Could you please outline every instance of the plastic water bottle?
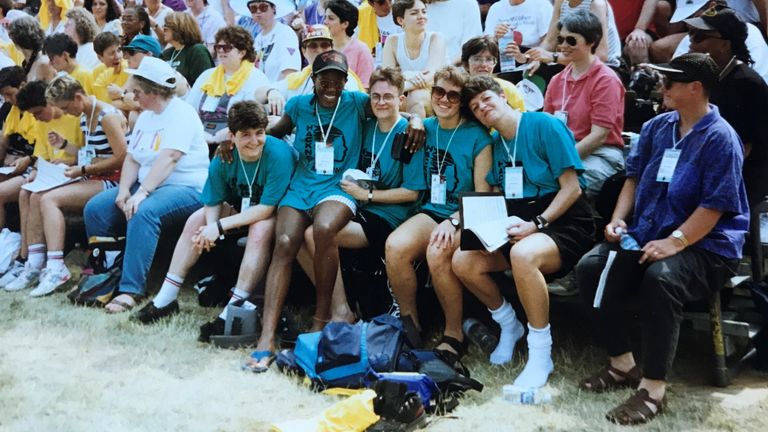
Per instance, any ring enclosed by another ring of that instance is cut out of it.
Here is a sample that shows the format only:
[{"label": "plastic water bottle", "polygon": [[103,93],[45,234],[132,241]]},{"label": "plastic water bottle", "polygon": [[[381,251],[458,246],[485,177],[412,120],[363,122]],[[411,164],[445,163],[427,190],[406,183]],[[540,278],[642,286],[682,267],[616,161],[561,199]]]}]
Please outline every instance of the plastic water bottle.
[{"label": "plastic water bottle", "polygon": [[495,349],[498,344],[498,339],[484,324],[473,318],[468,318],[463,323],[463,331],[467,338],[481,349],[484,353],[489,354]]},{"label": "plastic water bottle", "polygon": [[503,385],[503,399],[514,404],[527,405],[531,405],[550,404],[553,396],[542,388],[523,388],[512,385]]},{"label": "plastic water bottle", "polygon": [[614,230],[616,234],[620,235],[620,245],[622,249],[627,250],[640,250],[641,248],[637,241],[622,228],[617,228]]}]

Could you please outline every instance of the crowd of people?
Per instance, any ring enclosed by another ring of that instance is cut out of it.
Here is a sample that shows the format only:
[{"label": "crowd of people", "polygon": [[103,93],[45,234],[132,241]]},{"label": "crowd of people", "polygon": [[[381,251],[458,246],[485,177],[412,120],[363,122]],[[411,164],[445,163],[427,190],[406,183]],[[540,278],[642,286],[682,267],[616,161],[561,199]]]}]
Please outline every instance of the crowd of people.
[{"label": "crowd of people", "polygon": [[[103,309],[113,314],[130,312],[136,321],[149,325],[179,313],[178,294],[199,259],[227,237],[244,237],[244,255],[226,308],[199,329],[201,342],[224,333],[230,305],[259,311],[262,332],[244,367],[256,373],[268,370],[278,347],[277,331],[296,265],[302,268],[316,289],[316,301],[310,331],[320,331],[331,321],[353,322],[359,318],[345,293],[366,287],[344,287],[340,249],[358,250],[380,262],[410,345],[422,347],[424,324],[419,315],[417,266],[426,265],[445,323],[435,349],[452,364],[467,352],[462,300],[466,291],[483,303],[500,329],[499,343],[488,359],[495,365],[512,362],[517,342],[527,334],[527,361],[513,385],[527,389],[545,386],[553,370],[548,281],[568,275],[594,318],[609,359],[609,364],[579,384],[585,392],[632,386],[637,392],[606,415],[619,424],[645,423],[663,411],[667,376],[674,358],[684,303],[710,298],[736,271],[748,231],[758,219],[750,210],[768,194],[763,172],[768,162],[768,0],[500,0],[491,3],[468,0],[203,0],[45,0],[22,3],[0,0],[0,91],[3,135],[0,139],[0,229],[19,219],[19,252],[0,277],[0,289],[49,296],[73,278],[64,261],[68,215],[82,215],[88,238],[124,238],[121,280]],[[462,195],[475,192],[502,194],[509,214],[521,218],[506,227],[507,243],[491,253],[463,247]],[[660,114],[645,122],[630,146],[624,138],[628,87],[635,70],[654,76]],[[148,291],[147,278],[161,234],[181,230],[165,277],[157,293]],[[602,270],[616,248],[639,248],[639,264],[620,280],[610,278],[595,301]],[[643,317],[642,361],[636,361],[628,338],[626,309],[631,303]],[[626,177],[612,212],[600,225],[595,207],[608,181]],[[495,274],[506,271],[523,308],[516,311]],[[346,175],[353,169],[364,174],[364,183]]]}]

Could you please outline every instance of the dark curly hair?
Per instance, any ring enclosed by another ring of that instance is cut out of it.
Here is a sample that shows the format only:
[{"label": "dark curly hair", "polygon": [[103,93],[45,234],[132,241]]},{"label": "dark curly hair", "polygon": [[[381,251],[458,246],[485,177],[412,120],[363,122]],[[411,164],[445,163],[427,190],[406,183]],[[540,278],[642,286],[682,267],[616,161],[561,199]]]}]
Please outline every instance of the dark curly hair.
[{"label": "dark curly hair", "polygon": [[18,66],[11,66],[0,69],[0,89],[5,87],[20,88],[21,84],[26,81],[26,74],[22,68]]},{"label": "dark curly hair", "polygon": [[47,106],[47,100],[45,95],[47,87],[47,82],[43,80],[36,80],[28,83],[22,87],[17,94],[16,99],[18,108],[23,111],[28,111],[33,108]]},{"label": "dark curly hair", "polygon": [[[117,4],[115,0],[105,0],[107,4],[107,10],[105,18],[106,22],[109,22],[121,17],[120,9]],[[85,0],[84,5],[85,9],[86,9],[92,13],[93,0]]]},{"label": "dark curly hair", "polygon": [[30,16],[26,16],[14,20],[9,29],[9,36],[15,45],[23,49],[28,49],[38,53],[42,48],[45,35],[38,21],[34,18]]},{"label": "dark curly hair", "polygon": [[266,128],[268,121],[266,112],[262,106],[252,101],[242,101],[234,104],[229,110],[228,115],[228,125],[230,132],[234,134],[239,131],[244,131],[250,129],[262,129]]},{"label": "dark curly hair", "polygon": [[243,60],[254,62],[256,57],[254,47],[253,48],[254,41],[251,33],[239,26],[228,26],[220,29],[215,35],[215,39],[216,43],[223,42],[231,44],[232,46],[240,51],[244,52]]}]

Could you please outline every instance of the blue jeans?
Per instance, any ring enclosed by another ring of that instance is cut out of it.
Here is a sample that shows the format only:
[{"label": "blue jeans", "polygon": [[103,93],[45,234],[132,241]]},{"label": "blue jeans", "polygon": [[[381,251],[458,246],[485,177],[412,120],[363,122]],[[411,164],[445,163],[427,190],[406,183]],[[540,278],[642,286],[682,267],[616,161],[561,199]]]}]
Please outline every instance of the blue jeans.
[{"label": "blue jeans", "polygon": [[[84,210],[85,224],[88,237],[95,236],[119,236],[125,233],[126,241],[122,275],[118,292],[140,295],[144,295],[147,275],[154,257],[161,229],[176,224],[183,224],[190,215],[202,206],[199,191],[189,186],[165,185],[158,188],[140,204],[137,212],[127,223],[123,212],[115,204],[119,187],[101,192],[89,200]],[[138,182],[131,187],[131,192],[135,192],[139,186]]]}]

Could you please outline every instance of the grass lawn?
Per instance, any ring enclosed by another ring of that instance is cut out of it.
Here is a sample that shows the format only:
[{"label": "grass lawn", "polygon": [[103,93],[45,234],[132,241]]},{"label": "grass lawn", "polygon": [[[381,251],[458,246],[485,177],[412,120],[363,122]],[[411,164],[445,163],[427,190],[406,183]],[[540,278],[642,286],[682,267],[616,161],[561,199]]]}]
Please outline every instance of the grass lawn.
[{"label": "grass lawn", "polygon": [[[199,325],[215,316],[220,311],[198,307],[193,291],[185,290],[180,300],[182,313],[163,323],[148,327],[128,320],[128,315],[111,316],[97,309],[72,307],[62,293],[40,299],[27,298],[28,292],[0,294],[0,431],[265,431],[275,422],[314,416],[333,403],[335,398],[310,392],[298,380],[281,375],[275,368],[260,376],[241,372],[239,366],[247,350],[218,350],[195,341]],[[437,431],[605,431],[622,429],[603,420],[604,413],[630,395],[629,390],[597,396],[577,391],[578,380],[602,364],[601,352],[593,347],[586,324],[553,318],[556,370],[550,381],[554,403],[544,406],[517,406],[501,401],[501,385],[510,383],[523,366],[518,355],[510,367],[491,367],[476,350],[465,361],[475,377],[487,386],[482,393],[471,392],[450,416],[433,420],[427,429]],[[709,386],[709,347],[706,334],[699,338],[687,331],[682,342],[668,394],[668,412],[648,426],[630,429],[672,431],[768,431],[768,376],[747,370],[742,372],[726,390]]]}]

